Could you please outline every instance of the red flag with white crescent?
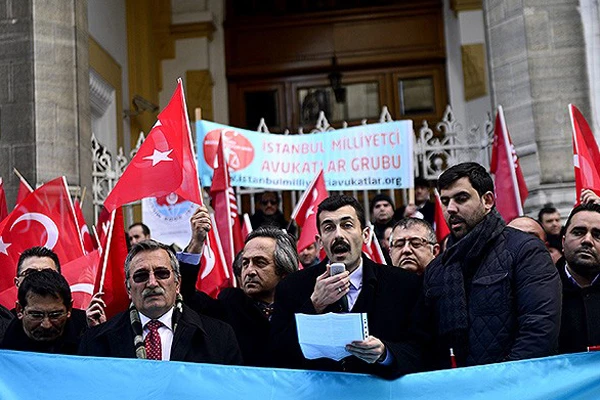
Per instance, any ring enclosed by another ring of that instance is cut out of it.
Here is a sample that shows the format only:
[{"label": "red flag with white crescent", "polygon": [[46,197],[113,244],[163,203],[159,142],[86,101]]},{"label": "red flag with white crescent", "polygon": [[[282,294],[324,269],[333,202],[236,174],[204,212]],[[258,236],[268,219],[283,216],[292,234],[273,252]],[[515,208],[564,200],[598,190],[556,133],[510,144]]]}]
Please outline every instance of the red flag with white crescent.
[{"label": "red flag with white crescent", "polygon": [[84,249],[86,253],[90,253],[95,250],[94,242],[93,241],[84,217],[79,201],[75,199],[74,204],[75,213],[77,220],[81,239],[83,243]]},{"label": "red flag with white crescent", "polygon": [[222,288],[233,287],[234,278],[230,273],[223,254],[223,250],[219,238],[218,228],[213,214],[211,214],[212,229],[207,233],[200,264],[200,272],[196,284],[196,289],[205,293],[215,299]]},{"label": "red flag with white crescent", "polygon": [[[61,264],[65,264],[84,255],[83,246],[80,238],[73,206],[65,178],[61,177],[48,182],[37,189],[24,199],[0,224],[0,291],[4,291],[14,285],[14,278],[19,257],[24,250],[36,246],[43,246],[52,250],[57,254]],[[14,307],[14,302],[5,306]]]},{"label": "red flag with white crescent", "polygon": [[378,239],[375,236],[374,231],[375,230],[371,229],[369,239],[367,243],[363,243],[362,250],[365,255],[374,262],[380,264],[386,264],[386,261]]},{"label": "red flag with white crescent", "polygon": [[122,205],[147,197],[159,197],[175,192],[178,196],[202,206],[202,198],[199,183],[196,160],[193,149],[186,104],[181,79],[179,79],[177,87],[168,105],[158,116],[158,120],[116,184],[104,202],[104,206],[111,211]]},{"label": "red flag with white crescent", "polygon": [[301,231],[297,246],[298,252],[300,252],[315,242],[315,237],[318,233],[316,215],[319,204],[328,197],[328,193],[326,187],[323,170],[320,170],[303,194],[292,214],[291,219],[295,221]]},{"label": "red flag with white crescent", "polygon": [[596,141],[588,124],[581,112],[573,105],[569,103],[569,109],[572,125],[573,135],[572,140],[573,144],[575,180],[576,186],[576,205],[580,204],[581,193],[583,189],[590,189],[600,196],[600,175],[598,168],[600,165],[600,153]]}]

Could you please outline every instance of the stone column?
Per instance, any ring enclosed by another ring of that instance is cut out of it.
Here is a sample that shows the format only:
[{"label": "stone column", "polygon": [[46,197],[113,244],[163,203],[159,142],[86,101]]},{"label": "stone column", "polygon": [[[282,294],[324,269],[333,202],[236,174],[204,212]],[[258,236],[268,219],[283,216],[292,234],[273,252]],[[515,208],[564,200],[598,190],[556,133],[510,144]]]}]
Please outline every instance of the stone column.
[{"label": "stone column", "polygon": [[575,197],[571,141],[571,127],[567,105],[575,103],[585,115],[589,115],[590,106],[584,38],[578,0],[483,0],[487,40],[491,89],[494,106],[503,105],[509,131],[517,150],[530,192],[525,211],[535,215],[544,203],[552,202],[562,211],[563,217],[572,207]]},{"label": "stone column", "polygon": [[34,185],[65,175],[71,186],[86,186],[91,189],[91,171],[89,97],[87,15],[87,4],[85,0],[57,0],[43,1],[21,0],[0,0],[0,175],[4,178],[10,204],[14,203],[19,182],[11,171],[14,166]]}]

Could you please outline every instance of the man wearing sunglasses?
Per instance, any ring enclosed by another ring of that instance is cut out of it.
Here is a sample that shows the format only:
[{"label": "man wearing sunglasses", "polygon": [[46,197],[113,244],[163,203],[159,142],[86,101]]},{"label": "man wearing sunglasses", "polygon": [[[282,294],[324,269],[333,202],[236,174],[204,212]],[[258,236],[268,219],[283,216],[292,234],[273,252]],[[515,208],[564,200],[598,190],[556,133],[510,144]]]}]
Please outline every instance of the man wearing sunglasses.
[{"label": "man wearing sunglasses", "polygon": [[86,327],[85,321],[74,321],[72,317],[72,300],[70,288],[64,277],[58,272],[52,269],[47,268],[39,270],[33,270],[20,281],[18,292],[18,300],[16,308],[17,317],[9,326],[0,347],[5,349],[60,354],[77,354],[81,336]]},{"label": "man wearing sunglasses", "polygon": [[290,234],[295,235],[296,229],[294,225],[288,228],[289,223],[285,218],[283,213],[279,208],[281,202],[278,192],[266,191],[255,196],[255,201],[257,208],[255,213],[250,218],[251,224],[253,229],[263,226],[270,226],[282,229],[286,229]]},{"label": "man wearing sunglasses", "polygon": [[390,239],[390,249],[389,249],[392,265],[420,275],[424,272],[427,265],[440,253],[440,247],[437,243],[435,232],[429,223],[423,219],[415,218],[404,218],[394,225]]},{"label": "man wearing sunglasses", "polygon": [[135,243],[127,257],[125,263],[126,286],[132,303],[128,310],[117,315],[105,323],[90,329],[83,337],[80,349],[81,355],[211,363],[236,365],[241,364],[242,358],[234,332],[230,326],[218,320],[198,314],[183,304],[180,294],[181,277],[179,264],[175,255],[169,247],[152,240]]}]

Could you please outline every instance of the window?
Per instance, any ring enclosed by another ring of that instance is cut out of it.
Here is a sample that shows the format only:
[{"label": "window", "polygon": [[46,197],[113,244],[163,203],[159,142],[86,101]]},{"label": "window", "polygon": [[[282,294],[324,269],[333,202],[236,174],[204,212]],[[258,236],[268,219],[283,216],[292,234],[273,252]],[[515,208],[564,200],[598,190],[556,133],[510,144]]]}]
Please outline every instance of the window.
[{"label": "window", "polygon": [[400,104],[400,113],[405,116],[425,114],[435,114],[435,99],[433,78],[428,77],[426,78],[421,78],[403,79],[398,81],[398,89]]},{"label": "window", "polygon": [[360,83],[345,85],[343,86],[346,91],[346,95],[343,102],[338,102],[332,88],[328,86],[321,86],[298,89],[297,93],[299,109],[299,117],[300,125],[305,126],[311,126],[316,124],[319,115],[319,111],[323,111],[329,122],[336,122],[358,120],[365,118],[377,118],[380,112],[379,91],[379,85],[376,81],[367,83]]}]

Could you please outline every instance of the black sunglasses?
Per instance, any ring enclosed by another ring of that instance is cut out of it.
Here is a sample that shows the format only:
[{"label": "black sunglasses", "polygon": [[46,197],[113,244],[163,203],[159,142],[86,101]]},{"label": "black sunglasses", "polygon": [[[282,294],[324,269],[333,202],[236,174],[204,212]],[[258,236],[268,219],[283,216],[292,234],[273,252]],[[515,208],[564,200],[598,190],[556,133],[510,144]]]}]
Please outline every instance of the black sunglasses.
[{"label": "black sunglasses", "polygon": [[[147,282],[150,277],[150,270],[138,270],[133,274],[132,278],[135,283],[140,283]],[[170,278],[171,274],[171,270],[167,268],[161,267],[162,268],[157,268],[152,271],[156,279],[163,280]]]}]

